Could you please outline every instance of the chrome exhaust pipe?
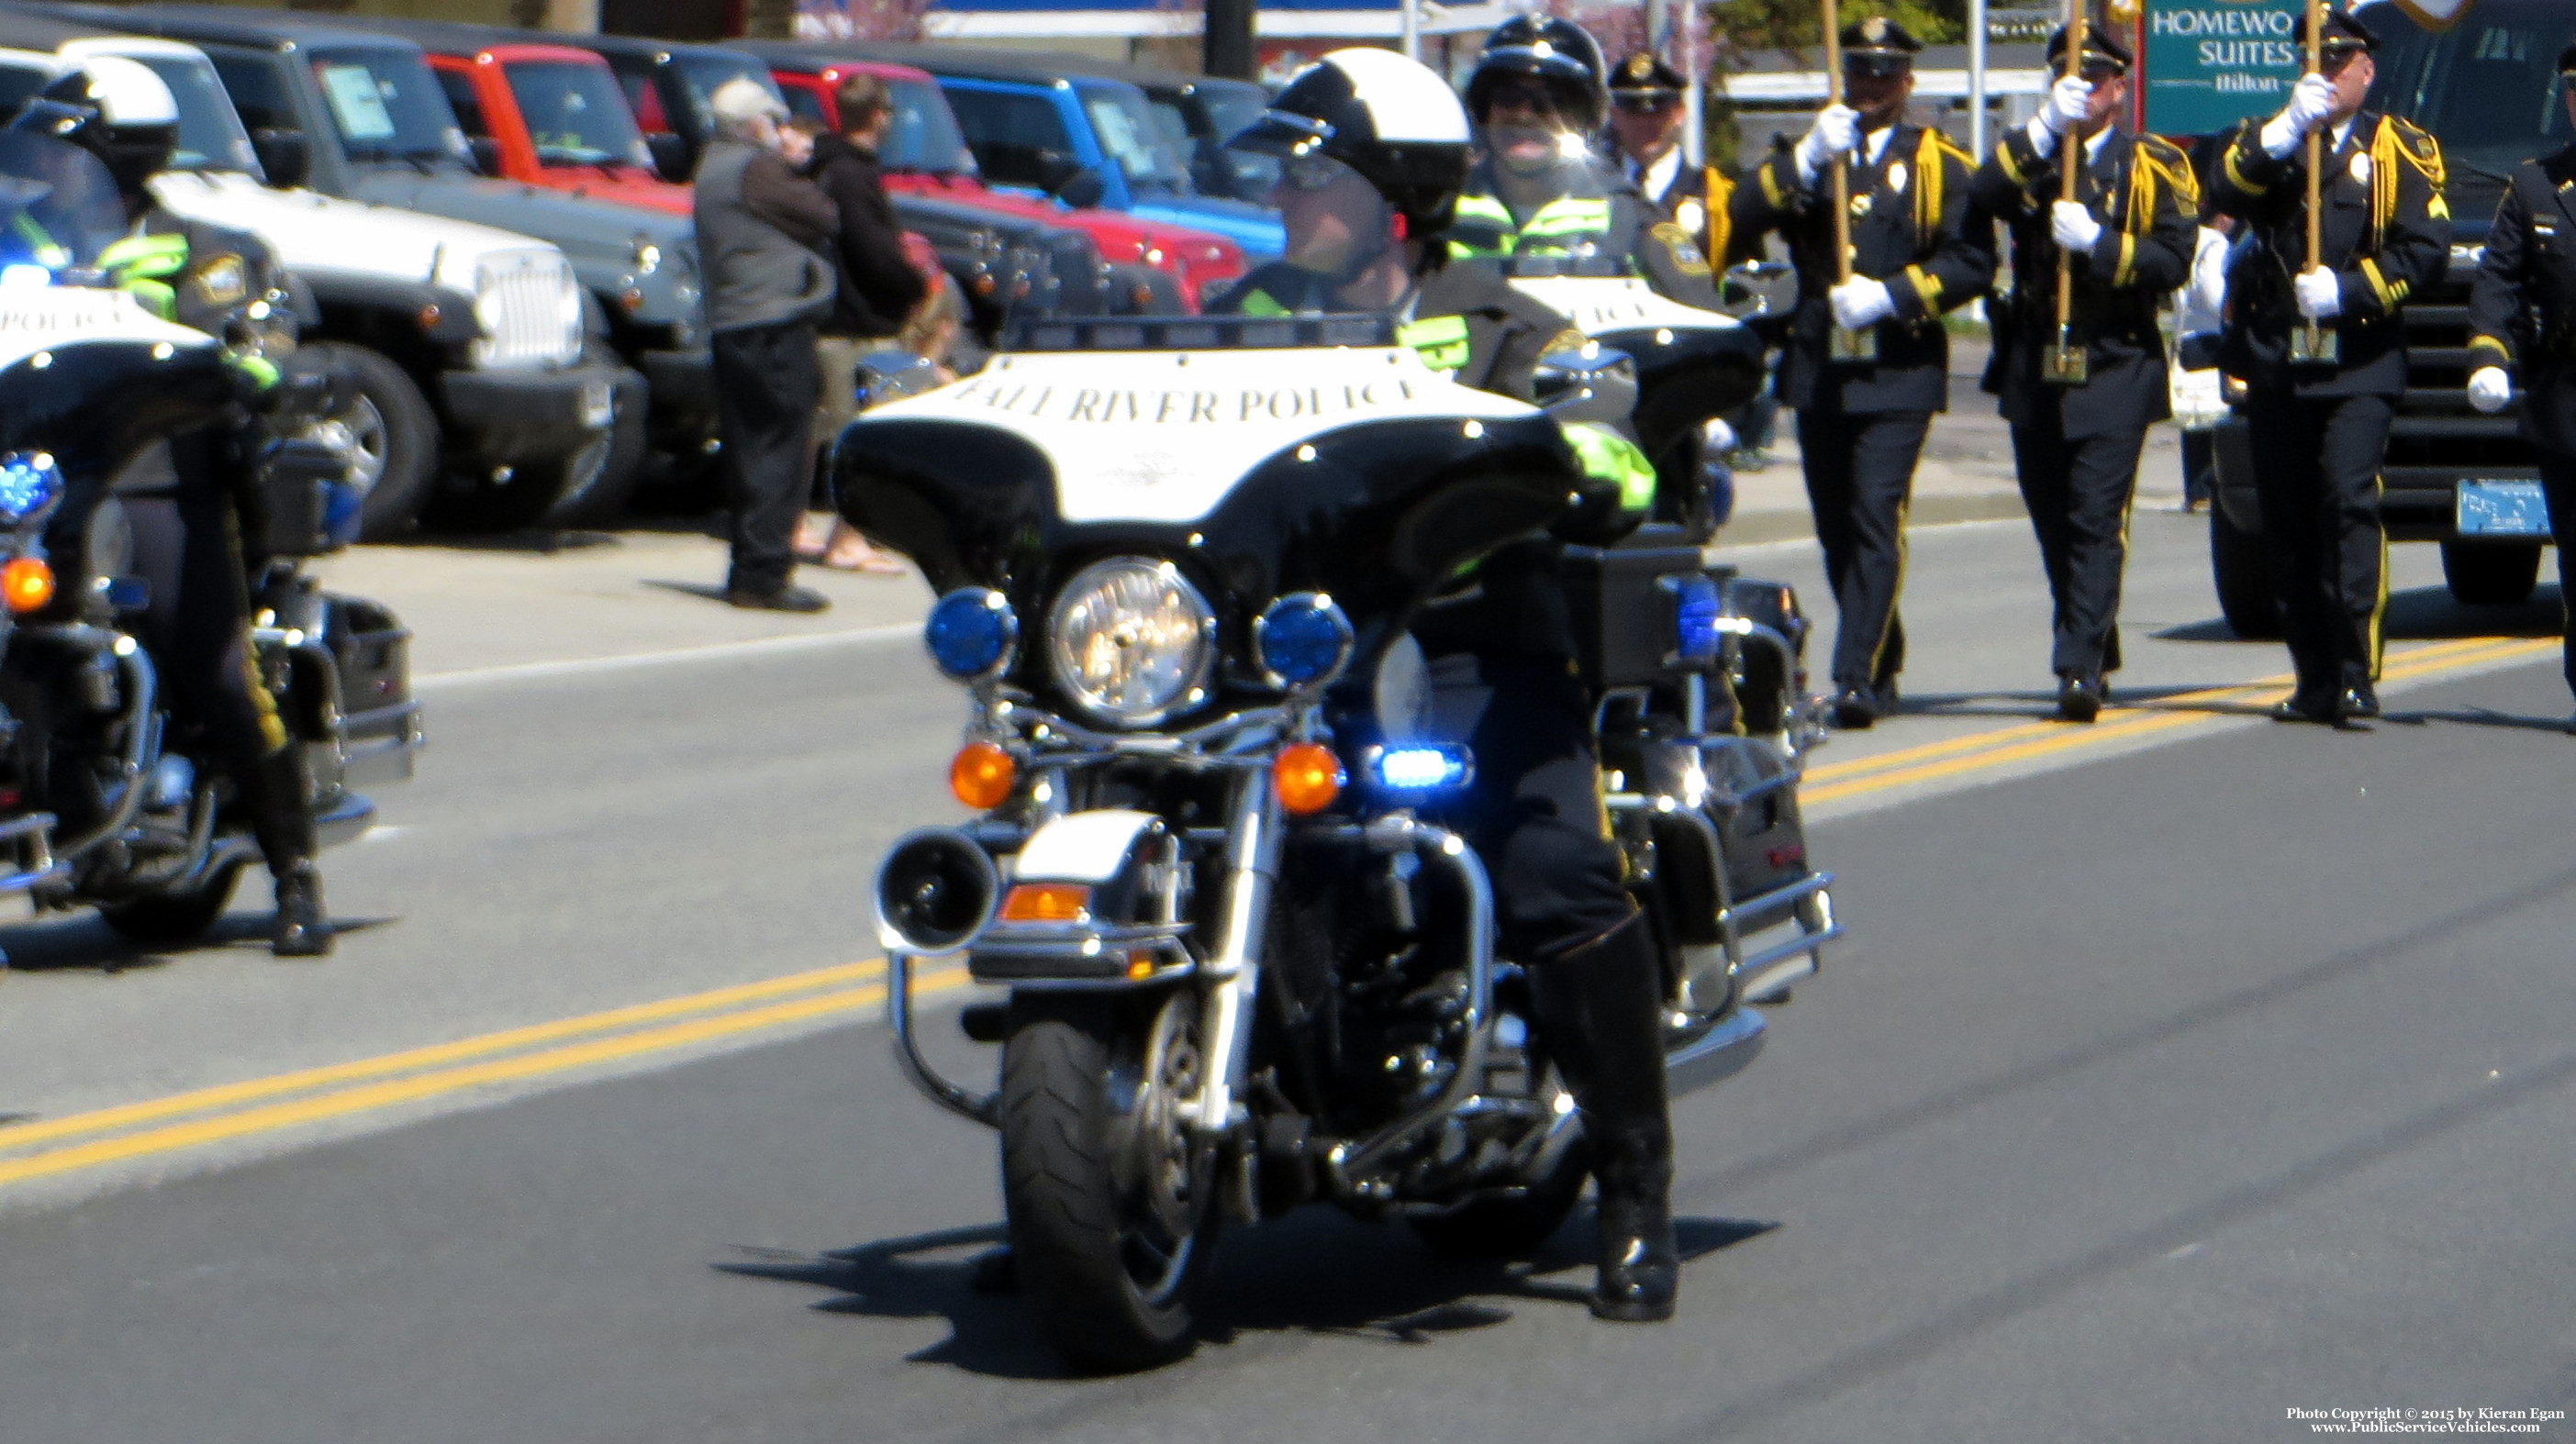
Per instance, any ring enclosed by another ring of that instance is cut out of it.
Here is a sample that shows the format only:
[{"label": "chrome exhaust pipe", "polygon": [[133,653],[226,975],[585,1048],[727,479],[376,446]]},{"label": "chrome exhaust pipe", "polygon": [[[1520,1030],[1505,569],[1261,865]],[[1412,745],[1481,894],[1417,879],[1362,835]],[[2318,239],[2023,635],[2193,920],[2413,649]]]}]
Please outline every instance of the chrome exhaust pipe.
[{"label": "chrome exhaust pipe", "polygon": [[965,832],[951,828],[922,828],[896,841],[877,871],[874,893],[881,947],[918,955],[951,954],[970,945],[991,921],[1001,892],[999,873],[990,855]]}]

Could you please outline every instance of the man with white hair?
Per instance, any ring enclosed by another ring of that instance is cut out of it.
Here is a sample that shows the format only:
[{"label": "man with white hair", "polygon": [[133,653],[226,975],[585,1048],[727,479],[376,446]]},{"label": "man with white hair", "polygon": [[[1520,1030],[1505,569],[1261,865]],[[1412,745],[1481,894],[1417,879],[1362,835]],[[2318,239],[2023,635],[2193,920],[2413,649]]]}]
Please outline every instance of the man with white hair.
[{"label": "man with white hair", "polygon": [[838,211],[826,193],[796,173],[777,152],[778,125],[788,114],[772,93],[751,79],[738,77],[717,88],[709,102],[719,130],[701,158],[695,180],[694,219],[706,280],[705,296],[729,490],[731,559],[725,600],[738,607],[810,613],[830,605],[820,593],[792,584],[794,528],[808,491],[811,419],[822,387],[815,353],[817,322],[830,313],[836,294],[835,268],[825,257],[838,229]]}]

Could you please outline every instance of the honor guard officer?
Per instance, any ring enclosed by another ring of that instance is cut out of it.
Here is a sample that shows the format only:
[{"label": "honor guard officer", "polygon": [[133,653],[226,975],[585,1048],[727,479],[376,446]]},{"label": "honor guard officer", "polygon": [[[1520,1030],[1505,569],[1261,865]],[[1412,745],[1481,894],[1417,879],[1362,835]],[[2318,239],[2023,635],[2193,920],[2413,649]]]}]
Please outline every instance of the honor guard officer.
[{"label": "honor guard officer", "polygon": [[1684,101],[1689,82],[1682,74],[1650,51],[1638,51],[1623,58],[1610,72],[1610,133],[1626,178],[1649,210],[1698,241],[1702,255],[1723,264],[1727,260],[1724,228],[1733,182],[1718,166],[1689,166],[1681,142],[1687,112]]},{"label": "honor guard officer", "polygon": [[1609,96],[1600,50],[1589,34],[1568,20],[1525,15],[1504,22],[1489,37],[1466,87],[1466,104],[1484,152],[1468,181],[1448,238],[1453,258],[1501,260],[1531,256],[1625,256],[1657,292],[1689,306],[1715,310],[1720,304],[1714,276],[1699,236],[1654,211],[1591,146],[1603,123]]},{"label": "honor guard officer", "polygon": [[[1739,245],[1779,231],[1797,272],[1798,291],[1777,379],[1779,398],[1798,411],[1798,434],[1816,528],[1840,614],[1833,666],[1835,725],[1862,729],[1895,710],[1904,646],[1898,606],[1912,474],[1933,413],[1947,409],[1948,347],[1941,316],[1986,292],[1997,267],[1991,220],[1971,204],[1974,160],[1937,131],[1904,121],[1919,42],[1895,22],[1874,16],[1840,32],[1847,105],[1829,104],[1795,147],[1783,142],[1733,194],[1733,230]],[[1848,161],[1849,281],[1838,256],[1831,172]],[[1836,330],[1864,333],[1858,345],[1836,344]]]},{"label": "honor guard officer", "polygon": [[[2576,569],[2576,145],[2544,158],[2524,162],[2513,174],[2487,238],[2471,292],[2469,399],[2480,413],[2498,413],[2521,392],[2520,430],[2535,452],[2559,561],[2565,676],[2576,690]],[[2572,125],[2576,125],[2576,44],[2558,56],[2562,95]]]},{"label": "honor guard officer", "polygon": [[[2401,311],[2408,298],[2439,282],[2448,264],[2450,229],[2441,152],[2435,138],[2407,122],[2363,109],[2377,40],[2361,20],[2337,9],[2319,27],[2320,70],[2302,77],[2279,115],[2241,124],[2227,140],[2211,186],[2211,207],[2251,232],[2250,243],[2230,267],[2220,365],[2248,387],[2243,402],[2264,540],[2297,678],[2295,692],[2273,710],[2276,720],[2341,724],[2378,715],[2375,689],[2387,585],[2378,480],[2395,401],[2406,388],[2407,358]],[[2311,183],[2303,141],[2316,134],[2323,159]]]},{"label": "honor guard officer", "polygon": [[[2170,414],[2167,372],[2157,314],[2164,297],[2186,281],[2197,235],[2198,188],[2185,153],[2158,138],[2129,136],[2113,122],[2128,97],[2129,52],[2109,36],[2087,32],[2077,72],[2059,80],[2036,118],[2003,137],[1976,175],[1976,203],[2004,223],[2010,237],[2014,284],[2010,302],[1994,318],[1994,347],[1985,379],[2011,429],[2018,480],[2035,530],[2053,602],[2052,666],[2059,679],[2058,714],[2071,722],[2093,722],[2107,698],[2104,675],[2120,665],[2116,617],[2125,563],[2127,524],[2146,427]],[[2069,37],[2062,26],[2048,44],[2051,67],[2062,67]],[[2072,272],[2063,315],[2057,279],[2062,263]],[[2068,149],[2077,154],[2071,191],[2063,180]]]},{"label": "honor guard officer", "polygon": [[[1620,852],[1607,836],[1591,699],[1576,672],[1554,541],[1541,534],[1492,555],[1416,628],[1440,675],[1464,670],[1483,708],[1469,740],[1477,763],[1466,829],[1492,869],[1500,945],[1529,972],[1540,1038],[1566,1076],[1582,1121],[1601,1213],[1595,1315],[1629,1322],[1668,1320],[1674,1309],[1679,1264],[1669,1203],[1672,1158],[1661,1042],[1662,947],[1628,895]],[[1401,321],[1396,338],[1463,385],[1532,400],[1540,357],[1581,340],[1558,315],[1515,291],[1488,267],[1451,264],[1443,240],[1469,167],[1467,120],[1446,84],[1429,68],[1384,50],[1347,48],[1302,71],[1232,144],[1279,157],[1283,174],[1276,196],[1288,240],[1283,260],[1256,270],[1207,307],[1211,314],[1279,315],[1307,311],[1390,311]],[[1653,497],[1654,472],[1634,444],[1603,425],[1565,425],[1590,481],[1584,502],[1558,529],[1598,545],[1635,524]]]}]

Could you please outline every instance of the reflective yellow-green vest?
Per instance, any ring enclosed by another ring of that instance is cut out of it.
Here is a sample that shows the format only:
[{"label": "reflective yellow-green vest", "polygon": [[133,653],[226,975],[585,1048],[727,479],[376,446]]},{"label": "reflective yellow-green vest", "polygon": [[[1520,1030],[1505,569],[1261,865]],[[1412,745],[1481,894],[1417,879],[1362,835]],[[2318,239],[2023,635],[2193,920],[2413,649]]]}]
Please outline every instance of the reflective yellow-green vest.
[{"label": "reflective yellow-green vest", "polygon": [[1559,197],[1542,206],[1525,224],[1518,222],[1500,199],[1489,195],[1464,195],[1458,201],[1450,241],[1450,255],[1463,259],[1491,259],[1523,254],[1544,254],[1568,251],[1580,242],[1606,239],[1612,227],[1612,201],[1606,197]]}]

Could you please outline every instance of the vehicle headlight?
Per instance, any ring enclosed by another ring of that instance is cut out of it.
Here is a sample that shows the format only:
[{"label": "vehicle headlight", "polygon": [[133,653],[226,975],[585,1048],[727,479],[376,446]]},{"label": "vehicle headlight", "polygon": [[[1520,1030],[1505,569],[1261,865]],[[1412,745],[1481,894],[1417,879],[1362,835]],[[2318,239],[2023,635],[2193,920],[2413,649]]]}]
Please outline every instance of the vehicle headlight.
[{"label": "vehicle headlight", "polygon": [[64,478],[52,454],[39,452],[11,452],[0,456],[0,525],[14,526],[49,507],[64,491]]},{"label": "vehicle headlight", "polygon": [[1049,619],[1049,653],[1054,678],[1078,708],[1111,725],[1142,727],[1204,700],[1214,657],[1214,616],[1204,598],[1171,563],[1130,556],[1101,561],[1081,570],[1062,588]]}]

